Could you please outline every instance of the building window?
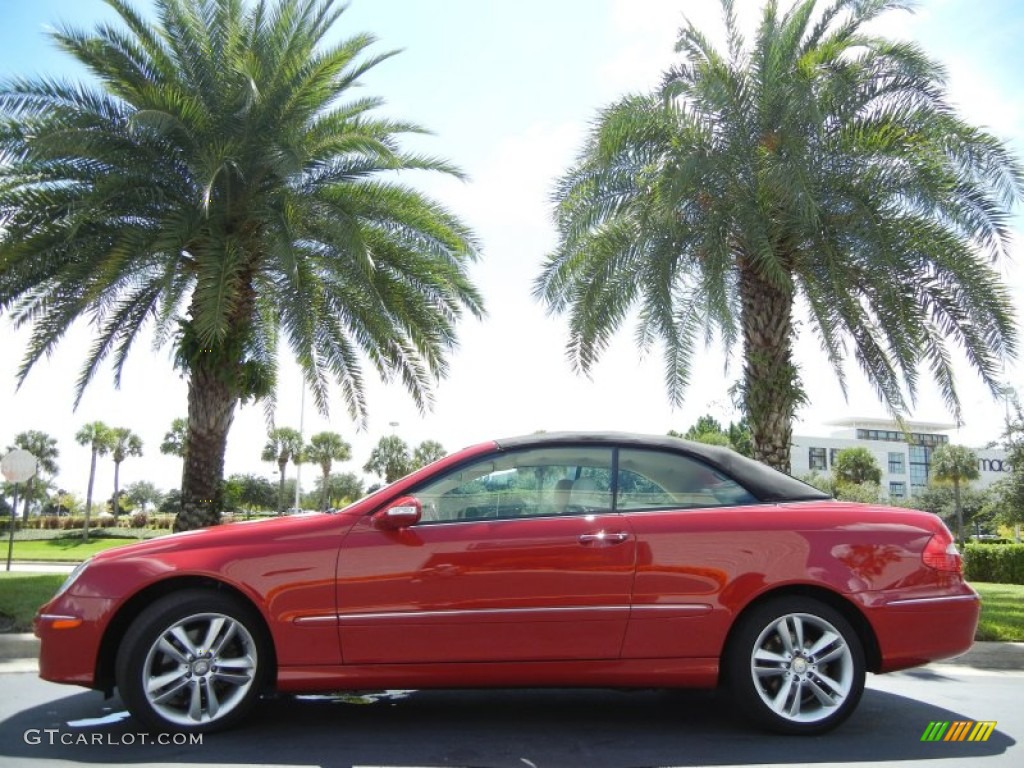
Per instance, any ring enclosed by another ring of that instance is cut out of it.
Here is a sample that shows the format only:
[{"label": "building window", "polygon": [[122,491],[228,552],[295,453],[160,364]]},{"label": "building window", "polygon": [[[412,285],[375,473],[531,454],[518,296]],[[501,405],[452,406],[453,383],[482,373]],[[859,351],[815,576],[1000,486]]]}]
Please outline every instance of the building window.
[{"label": "building window", "polygon": [[932,448],[918,445],[912,445],[909,450],[910,454],[909,469],[911,488],[914,496],[924,491],[927,486],[930,466],[930,457],[932,452]]},{"label": "building window", "polygon": [[808,462],[810,470],[816,470],[827,471],[826,456],[826,448],[816,448],[812,447],[808,449]]},{"label": "building window", "polygon": [[906,471],[904,461],[904,454],[899,452],[888,452],[888,473],[903,475]]},{"label": "building window", "polygon": [[949,439],[947,435],[928,433],[909,433],[909,441],[906,433],[890,430],[879,430],[857,429],[857,439],[866,440],[896,442],[908,442],[912,445],[932,447],[948,443]]},{"label": "building window", "polygon": [[836,461],[837,455],[841,449],[837,448],[831,448],[829,451],[829,466],[834,468]]},{"label": "building window", "polygon": [[906,498],[906,486],[905,482],[889,482],[889,497],[892,499],[902,499]]}]

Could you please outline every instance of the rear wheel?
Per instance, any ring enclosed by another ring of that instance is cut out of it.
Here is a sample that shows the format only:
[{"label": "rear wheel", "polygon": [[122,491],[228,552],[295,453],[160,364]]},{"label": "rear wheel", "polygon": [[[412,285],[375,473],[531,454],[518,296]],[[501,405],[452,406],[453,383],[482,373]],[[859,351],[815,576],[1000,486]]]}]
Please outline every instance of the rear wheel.
[{"label": "rear wheel", "polygon": [[116,680],[121,695],[133,716],[154,729],[190,732],[209,732],[228,727],[243,717],[255,703],[265,682],[270,653],[261,624],[251,608],[230,597],[211,591],[192,590],[164,597],[142,612],[130,626],[121,644],[116,663]]},{"label": "rear wheel", "polygon": [[858,635],[841,613],[823,602],[811,598],[785,597],[769,601],[755,608],[743,618],[726,659],[726,670],[732,691],[741,709],[758,724],[777,732],[795,734],[821,733],[839,725],[853,712],[863,692],[865,677],[864,655]]}]

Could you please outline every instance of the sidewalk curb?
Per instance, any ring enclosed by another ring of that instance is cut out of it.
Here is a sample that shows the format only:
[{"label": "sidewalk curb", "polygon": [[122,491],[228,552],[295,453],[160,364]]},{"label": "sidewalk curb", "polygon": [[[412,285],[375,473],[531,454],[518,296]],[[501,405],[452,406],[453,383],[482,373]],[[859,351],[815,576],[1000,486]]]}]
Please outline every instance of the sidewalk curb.
[{"label": "sidewalk curb", "polygon": [[39,654],[39,639],[29,633],[5,633],[0,635],[0,661],[37,659]]},{"label": "sidewalk curb", "polygon": [[[1024,670],[1024,643],[994,642],[984,642],[978,641],[967,653],[955,658],[942,660],[936,663],[973,667],[978,669],[1001,670]],[[39,639],[29,633],[0,633],[0,661],[35,661],[39,654]]]}]

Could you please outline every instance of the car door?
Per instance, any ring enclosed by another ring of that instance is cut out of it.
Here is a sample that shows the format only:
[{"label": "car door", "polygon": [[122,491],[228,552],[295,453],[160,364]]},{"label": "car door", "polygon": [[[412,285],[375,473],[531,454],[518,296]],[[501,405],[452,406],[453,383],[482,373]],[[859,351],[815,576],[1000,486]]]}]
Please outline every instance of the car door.
[{"label": "car door", "polygon": [[[750,529],[744,522],[757,500],[738,483],[696,458],[669,451],[623,447],[617,454],[616,509],[625,516],[637,541],[637,570],[631,597],[631,616],[622,658],[717,658],[732,615],[728,592],[741,586],[736,581],[738,567],[765,546],[765,534]],[[771,569],[771,563],[764,562],[763,569]]]},{"label": "car door", "polygon": [[381,530],[369,516],[357,523],[342,545],[337,572],[337,598],[342,651],[345,664],[533,661],[575,659],[610,659],[619,657],[629,613],[629,596],[635,565],[635,539],[621,515],[611,512],[611,448],[559,447],[495,453],[448,472],[410,491],[424,507],[420,523],[401,530]]}]

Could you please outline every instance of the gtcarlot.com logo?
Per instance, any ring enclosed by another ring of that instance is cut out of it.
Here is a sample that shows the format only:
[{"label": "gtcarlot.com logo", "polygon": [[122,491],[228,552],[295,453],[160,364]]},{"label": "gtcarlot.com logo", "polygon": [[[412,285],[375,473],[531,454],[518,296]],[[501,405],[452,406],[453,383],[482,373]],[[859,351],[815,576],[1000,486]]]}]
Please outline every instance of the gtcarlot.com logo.
[{"label": "gtcarlot.com logo", "polygon": [[921,737],[921,741],[934,741],[959,742],[966,741],[983,742],[989,739],[997,725],[997,721],[932,721],[928,725]]},{"label": "gtcarlot.com logo", "polygon": [[45,729],[29,729],[24,732],[23,737],[24,742],[29,745],[98,746],[122,746],[145,745],[165,746],[169,745],[180,746],[194,746],[203,744],[203,734],[173,733],[162,733],[152,734],[143,732],[137,733],[83,732],[69,732],[54,728]]}]

